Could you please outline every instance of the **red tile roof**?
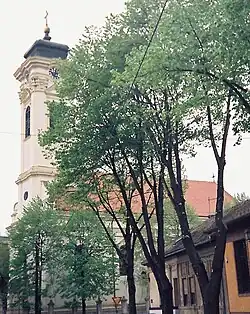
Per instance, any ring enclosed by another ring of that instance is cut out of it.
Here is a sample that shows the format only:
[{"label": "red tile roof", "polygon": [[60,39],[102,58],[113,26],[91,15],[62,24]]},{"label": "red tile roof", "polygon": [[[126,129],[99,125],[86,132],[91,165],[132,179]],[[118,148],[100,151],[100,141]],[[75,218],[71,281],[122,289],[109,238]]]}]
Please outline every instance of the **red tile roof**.
[{"label": "red tile roof", "polygon": [[[209,215],[214,214],[215,210],[216,202],[216,193],[217,185],[215,182],[201,181],[191,180],[187,180],[186,183],[187,184],[185,196],[186,201],[196,212],[200,217],[204,216],[205,217]],[[225,204],[230,202],[234,199],[230,194],[225,191],[224,195],[225,199],[224,200]]]},{"label": "red tile roof", "polygon": [[[194,209],[198,216],[203,217],[207,217],[215,213],[216,199],[216,192],[217,184],[214,182],[202,181],[188,180],[185,182],[186,186],[186,191],[185,195],[186,203]],[[124,202],[119,192],[113,191],[109,193],[109,203],[115,211],[120,210],[123,205],[124,207]],[[136,213],[141,213],[141,200],[139,194],[135,193],[132,200],[132,211]],[[63,210],[70,210],[71,206],[67,205],[60,199],[56,206],[60,207],[65,209]],[[145,189],[146,195],[146,199],[150,204],[153,200],[152,193],[150,193],[147,186]],[[230,202],[234,199],[229,193],[225,192],[225,204]],[[100,205],[100,211],[105,211],[104,207]],[[93,199],[97,201],[99,197],[95,196]]]}]

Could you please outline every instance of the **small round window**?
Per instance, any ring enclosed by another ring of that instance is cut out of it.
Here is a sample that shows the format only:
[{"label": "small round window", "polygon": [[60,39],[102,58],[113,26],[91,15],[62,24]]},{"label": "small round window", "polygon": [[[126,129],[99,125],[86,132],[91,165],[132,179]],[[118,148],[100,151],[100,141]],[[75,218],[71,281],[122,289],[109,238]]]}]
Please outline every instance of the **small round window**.
[{"label": "small round window", "polygon": [[24,200],[27,200],[28,198],[28,191],[25,191],[24,196]]}]

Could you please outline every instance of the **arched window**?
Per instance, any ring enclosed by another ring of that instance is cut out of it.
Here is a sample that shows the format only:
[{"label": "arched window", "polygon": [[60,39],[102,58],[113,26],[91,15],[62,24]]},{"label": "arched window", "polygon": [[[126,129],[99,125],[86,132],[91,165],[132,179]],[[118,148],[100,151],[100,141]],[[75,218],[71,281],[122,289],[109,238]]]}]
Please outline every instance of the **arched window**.
[{"label": "arched window", "polygon": [[29,135],[30,137],[30,107],[29,105],[26,109],[25,114],[25,137],[26,139]]}]

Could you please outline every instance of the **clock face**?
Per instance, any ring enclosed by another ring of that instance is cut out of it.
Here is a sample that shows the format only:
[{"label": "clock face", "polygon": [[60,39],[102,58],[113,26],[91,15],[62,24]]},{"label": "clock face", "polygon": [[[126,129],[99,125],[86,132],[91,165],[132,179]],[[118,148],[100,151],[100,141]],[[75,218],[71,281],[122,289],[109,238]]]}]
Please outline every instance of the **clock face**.
[{"label": "clock face", "polygon": [[59,73],[57,69],[53,67],[54,68],[50,68],[49,71],[49,75],[54,79],[58,79],[59,77]]}]

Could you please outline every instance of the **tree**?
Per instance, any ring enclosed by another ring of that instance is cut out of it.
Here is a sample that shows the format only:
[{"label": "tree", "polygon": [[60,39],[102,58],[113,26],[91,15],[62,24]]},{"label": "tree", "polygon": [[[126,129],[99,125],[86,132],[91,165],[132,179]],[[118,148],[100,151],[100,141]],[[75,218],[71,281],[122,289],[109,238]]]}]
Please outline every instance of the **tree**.
[{"label": "tree", "polygon": [[[164,226],[165,246],[170,246],[181,237],[181,231],[177,215],[175,210],[170,200],[166,199],[164,206]],[[144,276],[139,275],[144,274],[145,270],[144,266],[145,260],[140,244],[137,241],[134,249],[135,259],[137,262],[135,265],[135,275],[142,284],[145,285],[145,280]],[[187,215],[189,223],[191,230],[198,226],[201,221],[193,209],[188,204],[186,209]],[[155,215],[152,215],[151,219],[151,223],[153,231],[153,235],[155,243],[157,243],[157,224]],[[144,229],[143,235],[146,237]]]},{"label": "tree", "polygon": [[238,193],[234,195],[234,199],[236,204],[239,203],[240,203],[249,199],[249,196],[244,192],[240,193]]},{"label": "tree", "polygon": [[[159,64],[160,59],[162,65],[169,56],[165,57],[164,52],[166,48],[162,51],[158,48],[165,45],[169,48],[166,33],[161,37],[157,38],[152,49],[148,55],[134,89],[134,101],[143,108],[140,114],[145,122],[148,118],[147,128],[145,132],[153,143],[163,169],[168,173],[170,183],[164,186],[176,210],[182,234],[183,243],[199,282],[205,313],[219,313],[219,297],[226,237],[226,228],[223,222],[224,189],[223,185],[226,145],[231,113],[232,104],[235,99],[233,93],[220,84],[211,87],[208,83],[184,72],[171,73],[159,70],[157,74],[150,75]],[[190,144],[202,139],[210,141],[218,167],[218,182],[216,212],[216,224],[217,228],[216,248],[214,254],[212,277],[208,278],[205,268],[198,253],[195,248],[186,215],[184,194],[182,184],[181,161],[181,155],[192,152]],[[127,60],[127,67],[125,73],[118,74],[118,84],[124,86],[135,74],[135,66],[142,57],[141,51],[135,51]],[[221,145],[220,149],[217,141],[219,128],[222,128]],[[151,116],[144,116],[147,109]]]},{"label": "tree", "polygon": [[[13,299],[13,305],[20,305],[24,309],[30,307],[30,297],[34,297],[35,309],[35,314],[41,313],[42,307],[42,300],[41,300],[43,292],[42,285],[42,280],[44,280],[44,274],[50,275],[49,271],[51,270],[50,265],[54,250],[55,236],[58,232],[58,228],[62,222],[62,220],[58,212],[52,209],[50,205],[38,198],[33,200],[32,200],[24,210],[23,216],[12,226],[9,232],[9,237],[11,250],[10,269],[10,294]],[[53,268],[57,268],[55,264]]]},{"label": "tree", "polygon": [[[107,20],[105,29],[101,30],[96,30],[95,28],[85,29],[84,40],[79,43],[80,49],[72,49],[76,59],[63,64],[61,71],[67,75],[74,68],[74,77],[75,75],[74,86],[71,84],[62,84],[59,82],[61,99],[73,100],[85,83],[81,82],[81,74],[78,68],[75,63],[78,58],[87,61],[81,69],[84,73],[84,77],[90,85],[93,83],[93,88],[92,92],[98,95],[103,92],[103,87],[107,86],[111,81],[111,69],[122,70],[124,66],[126,54],[130,52],[134,47],[138,47],[145,42],[148,30],[147,19],[142,15],[140,21],[135,21],[133,16],[135,7],[131,3],[131,11],[125,17],[131,25],[131,30],[128,30],[120,16],[110,16]],[[136,290],[133,271],[134,267],[134,247],[136,239],[136,235],[131,226],[128,214],[124,205],[118,205],[119,209],[110,207],[110,201],[106,192],[97,185],[99,184],[93,184],[91,191],[92,195],[97,195],[99,201],[94,203],[92,199],[85,199],[86,206],[91,206],[97,215],[112,242],[117,254],[126,266],[129,295],[130,313],[136,313],[136,303],[135,298]],[[115,243],[108,233],[104,223],[103,216],[99,214],[99,203],[105,207],[106,211],[115,224],[123,239],[122,243]],[[96,61],[103,57],[103,47],[106,51],[106,56],[111,64],[108,68],[103,68],[100,78],[98,69],[99,65]],[[60,108],[55,103],[50,105],[51,116],[57,115],[56,111]],[[64,125],[54,124],[53,131],[57,134]],[[153,10],[147,10],[147,17],[155,15]],[[84,96],[86,103],[91,101],[91,97],[97,97],[92,95],[87,99],[83,91]],[[94,72],[91,62],[95,63],[97,73],[94,76]],[[137,22],[141,25],[141,30],[138,32],[136,25]],[[126,248],[126,255],[121,249],[121,245]],[[63,105],[61,113],[66,114],[65,108]],[[135,191],[131,186],[131,198]],[[48,140],[51,144],[55,135],[52,135],[51,142],[49,138]],[[95,45],[95,50],[92,52],[92,45]],[[120,218],[125,224],[119,223]],[[157,6],[152,5],[152,8],[157,9]],[[74,125],[74,119],[72,115],[72,122]],[[47,140],[42,144],[46,146]],[[107,42],[105,38],[111,39]]]},{"label": "tree", "polygon": [[232,201],[228,202],[230,203],[225,204],[224,209],[227,210],[231,209],[234,206],[249,199],[249,196],[244,192],[240,193],[238,193],[234,194]]},{"label": "tree", "polygon": [[57,289],[61,296],[70,299],[74,299],[81,302],[82,306],[82,314],[86,313],[86,300],[96,298],[100,298],[111,293],[113,288],[113,283],[116,278],[114,273],[116,276],[117,262],[113,255],[113,249],[95,214],[91,211],[85,210],[76,210],[69,213],[68,219],[62,227],[61,237],[64,239],[59,249],[57,257],[60,267],[57,278]]},{"label": "tree", "polygon": [[[87,193],[85,193],[81,190],[75,190],[73,194],[66,189],[66,194],[63,186],[63,192],[58,190],[57,182],[53,182],[49,187],[49,193],[52,200],[58,200],[59,195],[63,194],[64,202],[64,206],[77,205],[81,204],[81,207],[92,209],[96,215],[115,251],[119,259],[120,276],[126,276],[128,285],[129,305],[129,309],[130,313],[136,313],[136,300],[135,267],[135,263],[142,260],[135,257],[136,243],[137,237],[130,224],[129,217],[126,209],[123,204],[122,198],[119,194],[119,191],[115,191],[112,183],[110,186],[110,177],[106,176],[109,180],[105,180],[105,176],[102,176],[101,180],[96,180],[92,187],[89,183]],[[138,214],[136,218],[139,224],[142,217]],[[115,281],[113,291],[115,298],[116,296],[116,292]],[[136,200],[133,189],[131,189],[131,195]],[[141,249],[139,257],[141,257]],[[141,228],[143,231],[143,224]]]},{"label": "tree", "polygon": [[[73,185],[83,197],[89,199],[89,195],[98,194],[95,187],[100,185],[100,177],[105,176],[106,184],[101,186],[104,191],[107,186],[118,193],[126,210],[128,222],[138,238],[148,263],[152,270],[156,279],[162,304],[163,313],[172,313],[172,289],[171,284],[165,273],[164,248],[166,241],[164,234],[164,204],[166,197],[170,199],[177,214],[184,245],[198,280],[203,300],[205,313],[219,313],[219,297],[226,237],[226,227],[223,222],[224,190],[223,186],[227,137],[231,117],[245,100],[236,82],[229,79],[236,70],[236,62],[231,68],[229,60],[220,57],[227,45],[220,43],[217,48],[219,33],[226,29],[228,13],[220,26],[212,27],[207,21],[216,21],[217,12],[209,2],[183,2],[184,10],[180,10],[179,4],[174,0],[170,3],[146,56],[144,54],[148,46],[148,41],[142,40],[141,33],[148,39],[154,24],[148,17],[159,16],[162,1],[141,0],[139,14],[137,8],[138,4],[133,1],[128,3],[126,12],[116,19],[120,22],[115,24],[112,33],[106,28],[101,31],[99,37],[90,33],[87,40],[81,42],[73,52],[69,61],[62,65],[58,91],[61,102],[50,108],[56,122],[53,130],[49,130],[43,138],[42,144],[53,153],[59,170],[58,185],[63,187]],[[215,217],[217,229],[212,275],[209,279],[204,265],[194,245],[187,216],[182,179],[182,154],[194,156],[194,146],[202,144],[211,146],[218,166],[216,215]],[[139,198],[141,209],[141,223],[136,219],[133,198],[134,193]],[[152,226],[150,220],[152,208],[155,212],[157,223],[157,242],[154,242]],[[219,14],[224,14],[228,8],[225,1],[215,1]],[[132,49],[120,50],[119,44],[129,43]],[[197,26],[204,36],[204,45],[197,31]],[[220,69],[219,76],[209,68],[217,69],[217,65]],[[141,225],[145,225],[146,237],[141,232]],[[139,75],[137,69],[144,59]],[[212,31],[208,37],[207,27]],[[109,21],[109,29],[113,24]],[[130,23],[133,16],[134,23]]]},{"label": "tree", "polygon": [[2,304],[2,313],[5,314],[7,313],[7,300],[8,293],[9,273],[9,249],[7,239],[6,237],[0,237],[0,297]]},{"label": "tree", "polygon": [[[250,9],[247,1],[241,0],[197,1],[175,1],[171,1],[167,10],[163,17],[161,25],[159,28],[168,38],[169,42],[163,41],[168,52],[164,60],[164,67],[167,72],[187,73],[208,83],[212,86],[221,86],[232,91],[236,101],[232,103],[233,109],[232,115],[235,123],[233,129],[237,133],[248,128],[250,107],[248,87],[249,83],[248,73],[249,69],[249,61],[247,56],[247,52],[249,48],[249,43],[247,35],[247,30],[249,26],[249,18]],[[157,71],[163,65],[162,61],[154,71]]]},{"label": "tree", "polygon": [[[147,250],[147,246],[141,232],[142,225],[138,225],[137,217],[133,213],[132,205],[133,195],[137,193],[139,198],[145,194],[141,190],[138,194],[138,186],[136,187],[132,184],[129,183],[129,177],[131,176],[125,162],[113,155],[113,150],[105,163],[106,164],[98,165],[98,159],[101,160],[101,156],[104,152],[103,148],[105,133],[109,136],[103,129],[104,133],[98,142],[98,143],[92,139],[87,143],[94,143],[91,149],[91,153],[87,148],[83,146],[84,150],[90,154],[84,157],[82,153],[77,152],[77,155],[88,159],[83,164],[90,167],[81,171],[81,179],[74,174],[74,180],[70,181],[67,177],[67,181],[62,184],[62,186],[66,186],[80,184],[81,186],[81,191],[85,197],[91,194],[97,193],[95,189],[98,184],[98,176],[101,168],[104,168],[108,161],[112,177],[109,176],[110,172],[105,171],[109,180],[109,184],[113,190],[118,190],[120,194],[122,194],[123,201],[127,214],[127,226],[131,226],[132,230],[136,228],[137,230],[136,235],[141,238],[144,245],[144,249]],[[161,264],[160,264],[154,248],[155,255],[157,260],[154,261],[154,265],[161,265],[161,271],[160,273],[155,270],[158,275],[158,280],[166,283],[164,287],[162,285],[162,290],[166,294],[168,294],[168,298],[162,297],[163,300],[168,300],[169,305],[172,313],[172,291],[168,280],[165,273],[164,252],[164,243],[161,247]],[[147,206],[147,201],[143,196],[144,208],[144,213],[143,224],[146,220],[148,225],[152,209],[148,211],[152,206]],[[86,135],[91,136],[92,131],[89,130],[90,125],[89,123],[88,130],[81,127],[81,132]],[[153,248],[153,244],[152,231],[148,228],[149,236],[151,240],[151,247]],[[68,108],[62,104],[61,110],[65,116]],[[102,117],[97,117],[100,118],[99,122],[95,121],[93,124],[103,123]],[[55,126],[54,132],[58,131],[59,126]],[[105,123],[105,124],[109,133],[110,126]],[[53,116],[53,120],[59,121],[56,116]],[[69,113],[70,119],[73,118],[72,113]],[[54,114],[56,110],[55,104],[53,108]],[[115,170],[115,176],[114,178],[112,171]],[[83,111],[79,116],[85,115]],[[91,166],[95,161],[94,168]],[[163,237],[163,231],[161,228],[161,233]],[[134,223],[130,223],[132,219]],[[88,182],[86,186],[83,185]],[[119,177],[122,181],[118,180]],[[152,261],[154,260],[150,257]]]},{"label": "tree", "polygon": [[[143,135],[153,143],[153,150],[157,155],[158,161],[161,165],[162,176],[162,184],[176,211],[181,229],[183,243],[197,277],[202,295],[205,313],[219,313],[219,297],[226,237],[226,228],[223,222],[224,189],[223,184],[225,161],[225,152],[230,119],[232,93],[222,89],[221,87],[208,93],[207,86],[202,82],[197,81],[193,87],[193,77],[182,75],[167,75],[159,71],[158,75],[145,75],[145,73],[151,73],[156,66],[149,55],[146,63],[134,89],[134,101],[141,110],[139,116],[145,126]],[[214,255],[212,275],[209,279],[206,270],[193,242],[186,213],[183,187],[182,182],[181,155],[192,153],[194,143],[203,140],[210,140],[218,167],[218,181],[216,215],[217,236],[216,247]],[[135,75],[135,66],[142,57],[141,51],[134,51],[134,54],[127,59],[128,63],[125,73],[117,75],[121,77],[119,84],[123,86],[125,82]],[[222,127],[222,144],[219,152],[216,140],[217,130]],[[161,58],[151,51],[157,64]],[[165,180],[164,175],[167,171],[169,182]],[[159,288],[161,301],[164,297],[161,293]],[[203,103],[207,104],[205,110]],[[203,130],[199,129],[202,125]]]}]

